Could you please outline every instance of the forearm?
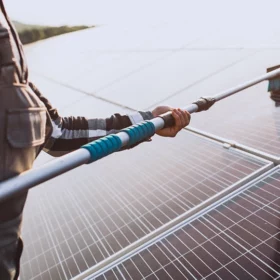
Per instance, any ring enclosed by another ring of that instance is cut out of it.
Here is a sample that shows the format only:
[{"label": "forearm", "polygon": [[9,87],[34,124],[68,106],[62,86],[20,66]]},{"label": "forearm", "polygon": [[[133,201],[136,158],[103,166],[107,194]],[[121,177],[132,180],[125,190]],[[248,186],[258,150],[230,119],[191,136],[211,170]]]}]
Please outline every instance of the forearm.
[{"label": "forearm", "polygon": [[77,149],[86,144],[109,134],[116,133],[127,127],[145,120],[149,120],[157,116],[166,112],[171,111],[175,121],[174,126],[160,130],[156,134],[163,136],[174,137],[181,129],[189,124],[190,116],[188,112],[166,106],[159,106],[151,112],[136,112],[132,114],[126,115],[115,114],[108,118],[104,119],[95,118],[91,119],[88,119],[84,117],[61,117],[57,111],[32,83],[28,83],[39,99],[44,103],[50,116],[50,123],[48,126],[53,130],[48,140],[45,144],[44,150],[54,156],[59,156]]},{"label": "forearm", "polygon": [[138,112],[131,115],[125,115],[115,114],[108,118],[104,119],[97,118],[91,119],[87,119],[83,117],[62,117],[58,116],[58,118],[52,121],[53,131],[51,137],[45,147],[45,151],[49,153],[54,156],[59,156],[61,155],[77,149],[89,142],[99,139],[99,138],[110,134],[119,132],[120,130],[143,120],[147,120],[153,118],[151,112]]},{"label": "forearm", "polygon": [[58,112],[33,84],[29,83],[30,86],[39,99],[44,103],[46,107],[51,120],[52,134],[45,145],[44,150],[48,153],[54,156],[59,156],[77,149],[86,144],[109,134],[116,133],[123,129],[136,123],[138,123],[144,120],[148,120],[153,118],[152,112],[137,112],[127,115],[115,114],[108,118],[96,118],[88,119],[84,117],[61,117]]}]

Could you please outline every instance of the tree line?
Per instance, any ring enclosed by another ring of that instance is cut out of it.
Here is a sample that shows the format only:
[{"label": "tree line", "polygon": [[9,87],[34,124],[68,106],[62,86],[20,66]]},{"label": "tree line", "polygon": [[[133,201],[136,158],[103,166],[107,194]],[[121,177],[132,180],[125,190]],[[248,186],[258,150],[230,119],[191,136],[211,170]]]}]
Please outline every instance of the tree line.
[{"label": "tree line", "polygon": [[26,29],[19,32],[19,36],[23,44],[26,44],[34,42],[40,40],[55,36],[84,29],[89,28],[89,26],[62,26],[58,27],[50,27],[36,28]]}]

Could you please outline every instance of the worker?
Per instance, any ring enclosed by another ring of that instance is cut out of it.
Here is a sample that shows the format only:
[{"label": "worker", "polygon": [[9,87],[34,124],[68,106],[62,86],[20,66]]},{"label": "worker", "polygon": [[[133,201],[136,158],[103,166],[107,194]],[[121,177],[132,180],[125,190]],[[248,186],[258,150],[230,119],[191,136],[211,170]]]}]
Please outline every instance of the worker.
[{"label": "worker", "polygon": [[[173,137],[184,127],[190,123],[190,116],[188,112],[166,106],[160,106],[151,111],[125,115],[115,114],[105,119],[96,118],[90,119],[83,117],[62,117],[50,103],[28,79],[28,71],[22,46],[17,33],[8,17],[2,0],[0,0],[0,182],[17,175],[31,168],[35,159],[43,149],[53,156],[58,156],[75,150],[87,143],[109,134],[118,132],[120,130],[143,120],[148,120],[168,111],[172,111],[175,122],[174,126],[160,130],[157,134],[162,136]],[[27,191],[0,204],[0,280],[16,280],[19,276],[19,265],[23,247],[23,243],[20,237],[23,210],[27,196]]]},{"label": "worker", "polygon": [[[268,92],[270,92],[270,98],[276,103],[274,103],[276,108],[280,106],[280,76],[276,76],[275,78],[269,79]],[[277,65],[269,68],[267,68],[267,71],[268,73],[275,70],[280,68],[280,65]]]}]

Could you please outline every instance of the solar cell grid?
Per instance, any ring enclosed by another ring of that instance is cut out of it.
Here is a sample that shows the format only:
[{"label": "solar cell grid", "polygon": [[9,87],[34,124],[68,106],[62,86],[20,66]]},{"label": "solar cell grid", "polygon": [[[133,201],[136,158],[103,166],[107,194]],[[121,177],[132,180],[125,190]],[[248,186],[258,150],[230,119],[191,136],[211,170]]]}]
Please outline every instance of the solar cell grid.
[{"label": "solar cell grid", "polygon": [[[253,123],[248,123],[245,132],[242,128],[237,122],[230,124],[230,130],[225,129],[226,123],[217,123],[214,116],[211,121],[215,123],[215,127],[211,128],[211,133],[225,137],[229,139],[237,139],[239,143],[252,147],[265,152],[269,154],[277,156],[279,159],[280,155],[279,141],[280,135],[280,127],[279,108],[272,108],[272,102],[270,102],[271,107],[271,111],[275,111],[273,113],[262,116],[257,117]],[[202,127],[199,124],[198,127]]]},{"label": "solar cell grid", "polygon": [[111,270],[96,278],[97,280],[106,279],[212,279],[278,279],[280,275],[280,179],[280,170],[277,168],[261,180],[251,185],[244,191],[207,213],[145,249],[131,258],[118,265]]},{"label": "solar cell grid", "polygon": [[[61,176],[49,182],[43,187],[36,189],[30,193],[29,200],[26,208],[23,234],[26,243],[22,265],[22,274],[21,279],[40,279],[44,275],[48,275],[54,279],[69,279],[77,275],[154,230],[224,189],[268,165],[268,163],[236,151],[223,149],[222,146],[187,133],[183,133],[175,140],[159,139],[155,138],[153,144],[144,144],[140,149],[119,153],[94,164],[73,171],[65,176]],[[131,153],[129,157],[126,153]]]}]

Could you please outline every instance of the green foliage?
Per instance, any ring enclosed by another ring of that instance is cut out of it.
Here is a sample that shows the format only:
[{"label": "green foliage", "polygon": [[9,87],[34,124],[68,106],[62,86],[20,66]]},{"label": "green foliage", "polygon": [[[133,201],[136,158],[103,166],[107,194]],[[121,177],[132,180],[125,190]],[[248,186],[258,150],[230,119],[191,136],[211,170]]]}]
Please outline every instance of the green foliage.
[{"label": "green foliage", "polygon": [[12,21],[17,31],[19,32],[29,29],[37,29],[47,27],[45,26],[39,25],[35,25],[27,24],[13,20],[14,21]]},{"label": "green foliage", "polygon": [[73,27],[65,26],[61,26],[59,27],[50,27],[36,28],[26,29],[19,32],[19,36],[23,44],[26,44],[34,42],[40,40],[55,36],[84,29],[89,28],[89,26],[71,26]]}]

